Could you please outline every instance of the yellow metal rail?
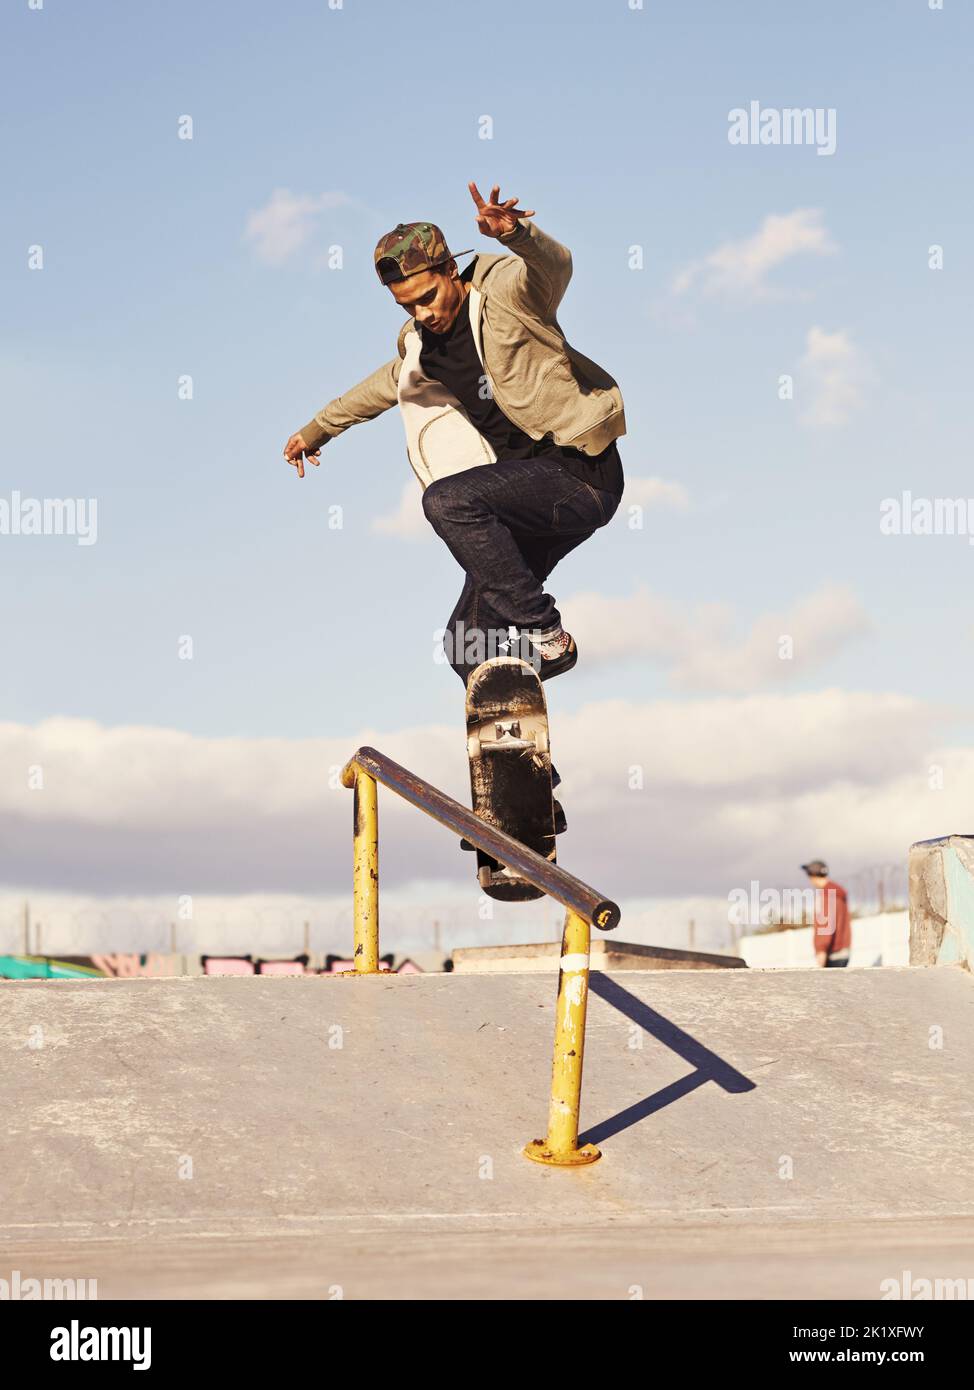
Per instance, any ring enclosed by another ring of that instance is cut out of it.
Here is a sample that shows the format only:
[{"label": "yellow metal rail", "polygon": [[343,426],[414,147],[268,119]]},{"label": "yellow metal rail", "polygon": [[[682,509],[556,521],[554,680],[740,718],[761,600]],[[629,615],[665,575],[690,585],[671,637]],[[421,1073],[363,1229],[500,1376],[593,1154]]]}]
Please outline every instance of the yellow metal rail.
[{"label": "yellow metal rail", "polygon": [[354,968],[351,978],[379,973],[378,826],[377,785],[378,781],[566,906],[559,975],[551,1094],[546,1139],[529,1142],[523,1151],[526,1157],[545,1164],[571,1166],[594,1162],[601,1154],[593,1145],[577,1146],[590,956],[590,927],[613,930],[622,916],[617,905],[569,873],[476,816],[473,812],[371,747],[361,747],[345,766],[341,779],[344,786],[354,790]]}]

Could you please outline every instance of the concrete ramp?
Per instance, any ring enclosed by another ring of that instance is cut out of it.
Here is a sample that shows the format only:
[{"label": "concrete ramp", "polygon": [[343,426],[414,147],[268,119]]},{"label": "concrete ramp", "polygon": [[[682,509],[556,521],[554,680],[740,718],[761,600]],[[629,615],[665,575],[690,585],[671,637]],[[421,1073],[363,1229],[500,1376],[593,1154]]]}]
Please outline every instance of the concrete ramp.
[{"label": "concrete ramp", "polygon": [[879,1279],[934,1260],[942,1277],[974,1277],[974,980],[960,968],[856,971],[753,971],[592,974],[580,1139],[597,1142],[605,1157],[589,1168],[555,1171],[525,1161],[520,1147],[544,1133],[553,1036],[554,980],[542,975],[151,979],[9,983],[2,987],[0,1260],[27,1273],[100,1278],[100,1296],[422,1296],[631,1297],[630,1288],[665,1297],[879,1297]]}]

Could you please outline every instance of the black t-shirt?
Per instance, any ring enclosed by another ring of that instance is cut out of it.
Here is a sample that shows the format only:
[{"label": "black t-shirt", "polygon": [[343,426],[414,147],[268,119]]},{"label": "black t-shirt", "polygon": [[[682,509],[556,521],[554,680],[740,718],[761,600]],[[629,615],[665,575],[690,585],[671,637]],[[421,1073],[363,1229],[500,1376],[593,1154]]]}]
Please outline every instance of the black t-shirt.
[{"label": "black t-shirt", "polygon": [[[582,451],[555,444],[549,437],[536,441],[512,423],[490,396],[485,372],[477,353],[470,324],[469,299],[467,295],[451,328],[440,335],[420,325],[421,342],[420,365],[425,374],[446,386],[459,401],[477,429],[490,443],[499,461],[537,457],[551,458],[580,480],[620,496],[623,491],[623,473],[615,440],[598,455],[586,455]],[[469,279],[473,267],[469,267],[461,278]]]}]

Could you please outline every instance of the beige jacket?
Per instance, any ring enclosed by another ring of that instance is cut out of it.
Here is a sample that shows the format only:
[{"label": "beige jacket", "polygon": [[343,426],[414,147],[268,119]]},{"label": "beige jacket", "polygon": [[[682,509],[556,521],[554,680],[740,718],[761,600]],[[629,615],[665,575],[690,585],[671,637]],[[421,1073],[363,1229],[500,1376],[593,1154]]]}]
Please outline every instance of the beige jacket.
[{"label": "beige jacket", "polygon": [[[536,441],[545,436],[593,456],[625,432],[624,406],[618,385],[603,369],[568,345],[555,315],[572,273],[571,253],[530,222],[523,222],[500,240],[516,254],[476,256],[470,290],[470,329],[496,404],[511,422]],[[423,488],[434,479],[496,460],[496,455],[453,394],[420,370],[421,335],[411,317],[398,335],[398,355],[318,412],[301,431],[309,449],[316,449],[352,425],[371,419],[398,403],[403,421],[409,461]]]}]

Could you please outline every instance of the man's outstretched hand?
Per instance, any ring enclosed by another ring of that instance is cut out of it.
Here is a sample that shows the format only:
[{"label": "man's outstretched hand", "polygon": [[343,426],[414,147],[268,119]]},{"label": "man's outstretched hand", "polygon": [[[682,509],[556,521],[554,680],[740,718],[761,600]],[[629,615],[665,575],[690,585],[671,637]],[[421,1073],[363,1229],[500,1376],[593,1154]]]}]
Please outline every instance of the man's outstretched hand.
[{"label": "man's outstretched hand", "polygon": [[469,182],[468,187],[477,208],[477,227],[483,235],[496,238],[511,231],[517,226],[520,219],[533,216],[535,211],[519,210],[515,207],[518,201],[516,197],[501,202],[499,198],[499,185],[494,185],[491,191],[490,200],[485,202],[474,182]]},{"label": "man's outstretched hand", "polygon": [[320,450],[309,451],[301,433],[299,431],[290,437],[284,449],[284,457],[288,462],[297,467],[299,477],[303,478],[305,474],[305,458],[316,466],[320,463]]},{"label": "man's outstretched hand", "polygon": [[[522,218],[534,216],[534,210],[518,210],[516,196],[501,202],[499,185],[494,184],[488,201],[484,200],[475,183],[470,181],[468,187],[477,208],[477,225],[482,235],[497,238],[514,230]],[[284,449],[284,458],[296,468],[300,478],[305,477],[305,463],[310,462],[316,466],[320,464],[320,448],[310,452],[302,434],[298,432],[290,437]]]}]

